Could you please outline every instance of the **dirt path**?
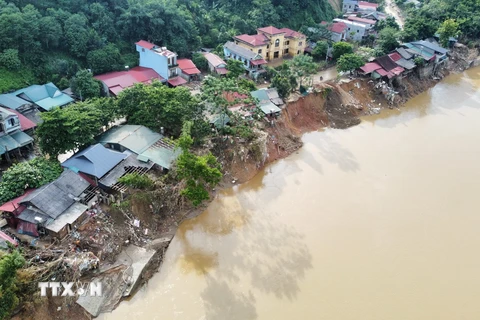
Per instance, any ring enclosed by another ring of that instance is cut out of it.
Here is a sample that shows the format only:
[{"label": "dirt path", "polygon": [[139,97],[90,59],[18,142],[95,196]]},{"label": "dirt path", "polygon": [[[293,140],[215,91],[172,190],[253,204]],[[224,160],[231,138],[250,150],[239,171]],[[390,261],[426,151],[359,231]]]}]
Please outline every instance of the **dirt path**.
[{"label": "dirt path", "polygon": [[402,16],[401,11],[395,3],[394,0],[385,0],[385,12],[390,15],[394,17],[396,21],[399,25],[401,29],[403,29],[404,21],[403,17]]}]

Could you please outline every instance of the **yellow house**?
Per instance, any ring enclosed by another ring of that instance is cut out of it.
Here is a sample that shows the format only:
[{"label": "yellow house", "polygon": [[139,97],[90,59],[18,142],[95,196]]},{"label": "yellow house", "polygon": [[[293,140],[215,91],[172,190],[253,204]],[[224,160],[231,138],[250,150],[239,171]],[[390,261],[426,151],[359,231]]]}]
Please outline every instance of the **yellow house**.
[{"label": "yellow house", "polygon": [[306,46],[306,36],[300,33],[287,28],[279,29],[270,25],[269,27],[259,28],[256,35],[250,35],[244,34],[234,37],[235,44],[243,47],[263,56],[267,60],[281,58],[285,56],[289,56],[293,57],[304,53],[304,49]]}]

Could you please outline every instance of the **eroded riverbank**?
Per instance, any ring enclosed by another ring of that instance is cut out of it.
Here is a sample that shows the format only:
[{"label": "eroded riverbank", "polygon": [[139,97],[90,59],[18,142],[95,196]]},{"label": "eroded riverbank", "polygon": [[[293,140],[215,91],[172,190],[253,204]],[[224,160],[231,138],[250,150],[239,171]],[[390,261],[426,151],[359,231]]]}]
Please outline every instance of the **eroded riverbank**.
[{"label": "eroded riverbank", "polygon": [[358,319],[359,314],[374,319],[448,319],[457,318],[474,319],[480,316],[475,302],[479,295],[480,280],[474,271],[478,261],[472,253],[480,240],[475,228],[479,222],[474,211],[479,178],[475,160],[480,155],[478,126],[480,94],[479,69],[473,69],[462,75],[453,75],[427,92],[413,99],[401,110],[388,110],[366,119],[362,124],[344,131],[330,130],[304,135],[305,146],[299,152],[268,167],[246,184],[223,191],[201,216],[183,223],[171,244],[160,272],[130,301],[124,302],[107,318],[120,319],[134,316],[147,319],[290,319],[300,314],[307,319]]}]

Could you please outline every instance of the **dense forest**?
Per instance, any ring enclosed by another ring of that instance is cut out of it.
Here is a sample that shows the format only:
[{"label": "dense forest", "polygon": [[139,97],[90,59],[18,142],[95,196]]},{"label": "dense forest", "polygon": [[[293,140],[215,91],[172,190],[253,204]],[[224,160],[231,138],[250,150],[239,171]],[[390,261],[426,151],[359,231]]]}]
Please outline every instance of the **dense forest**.
[{"label": "dense forest", "polygon": [[461,41],[466,42],[478,40],[480,37],[480,0],[460,0],[456,1],[446,0],[423,0],[420,8],[415,8],[413,4],[404,4],[406,0],[397,0],[401,7],[407,11],[407,18],[404,26],[403,37],[403,41],[410,41],[430,37],[437,32],[443,22],[448,19],[454,19],[458,24],[458,28],[460,32],[458,35]]},{"label": "dense forest", "polygon": [[125,65],[133,66],[138,62],[133,44],[141,38],[163,46],[167,46],[182,56],[189,56],[191,52],[203,47],[216,47],[231,39],[232,35],[254,32],[257,27],[273,24],[279,27],[289,27],[295,29],[313,25],[321,21],[333,18],[336,14],[327,0],[134,0],[110,0],[102,1],[80,0],[0,0],[0,92],[20,87],[29,82],[41,82],[52,81],[61,87],[68,86],[68,80],[79,68],[90,68],[95,73],[101,73],[121,68]]}]

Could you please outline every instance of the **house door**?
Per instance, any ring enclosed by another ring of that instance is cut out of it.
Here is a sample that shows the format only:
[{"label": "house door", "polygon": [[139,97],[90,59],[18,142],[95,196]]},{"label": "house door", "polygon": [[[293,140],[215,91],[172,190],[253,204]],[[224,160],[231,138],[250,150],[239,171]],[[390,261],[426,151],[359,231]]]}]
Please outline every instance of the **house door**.
[{"label": "house door", "polygon": [[279,51],[275,51],[274,54],[274,59],[279,57]]}]

